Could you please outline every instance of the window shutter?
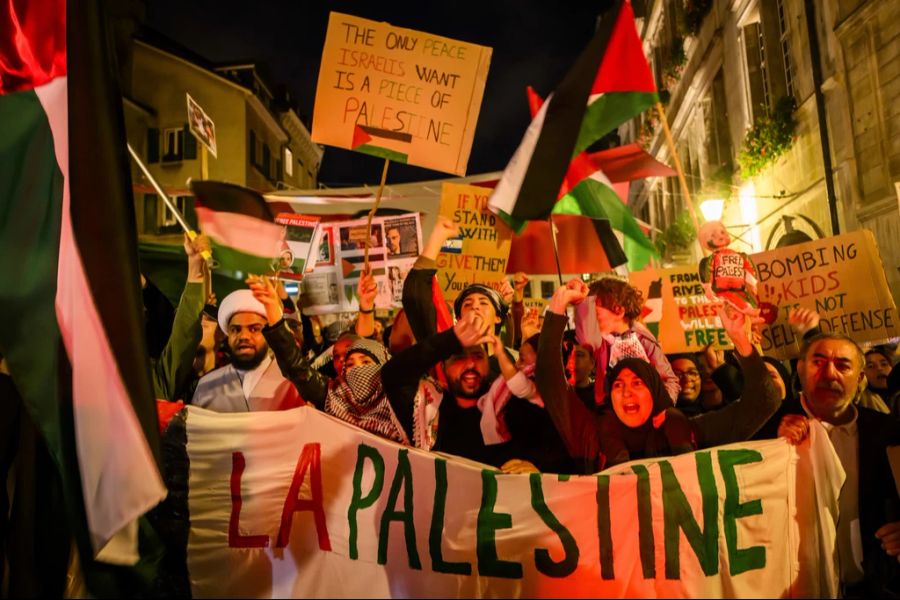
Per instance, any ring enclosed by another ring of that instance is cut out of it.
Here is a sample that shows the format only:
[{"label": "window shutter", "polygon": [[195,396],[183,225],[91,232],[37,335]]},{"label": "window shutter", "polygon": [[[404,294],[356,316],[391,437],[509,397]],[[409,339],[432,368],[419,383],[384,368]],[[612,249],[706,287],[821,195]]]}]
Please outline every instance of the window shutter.
[{"label": "window shutter", "polygon": [[154,163],[159,162],[159,155],[160,133],[158,128],[148,128],[147,147],[147,157],[148,163]]},{"label": "window shutter", "polygon": [[183,135],[184,145],[183,156],[184,160],[197,159],[197,140],[190,130],[189,125],[185,124],[183,128]]}]

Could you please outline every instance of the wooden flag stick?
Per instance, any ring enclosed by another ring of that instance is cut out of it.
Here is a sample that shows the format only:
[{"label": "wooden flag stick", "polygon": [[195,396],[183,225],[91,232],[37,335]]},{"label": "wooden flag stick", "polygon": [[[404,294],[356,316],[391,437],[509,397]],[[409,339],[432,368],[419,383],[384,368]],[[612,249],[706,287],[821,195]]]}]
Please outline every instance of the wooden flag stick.
[{"label": "wooden flag stick", "polygon": [[[672,135],[668,125],[666,114],[661,103],[657,102],[655,106],[659,115],[669,150],[672,156],[675,167],[679,180],[681,189],[685,199],[695,230],[699,233],[700,225],[683,170],[678,153],[676,149]],[[705,254],[707,250],[703,250],[701,245],[701,248]]]},{"label": "wooden flag stick", "polygon": [[551,213],[548,217],[548,221],[554,253],[557,269],[559,282],[562,287],[563,284],[563,278],[562,274],[557,242],[556,232],[554,226]]},{"label": "wooden flag stick", "polygon": [[368,215],[366,227],[366,238],[364,252],[364,272],[368,272],[369,268],[369,251],[371,240],[371,223],[375,213],[378,208],[386,182],[386,178],[390,161],[386,158],[384,162],[383,170],[380,183],[374,204]]}]

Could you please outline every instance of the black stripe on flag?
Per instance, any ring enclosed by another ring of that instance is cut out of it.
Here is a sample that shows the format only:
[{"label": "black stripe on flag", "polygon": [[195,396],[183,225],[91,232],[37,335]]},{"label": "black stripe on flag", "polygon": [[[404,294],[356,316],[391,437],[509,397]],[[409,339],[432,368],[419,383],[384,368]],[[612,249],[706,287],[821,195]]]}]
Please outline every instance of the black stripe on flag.
[{"label": "black stripe on flag", "polygon": [[236,185],[217,181],[192,181],[190,186],[198,204],[215,211],[236,213],[252,217],[269,222],[273,222],[276,216],[261,194],[253,190]]},{"label": "black stripe on flag", "polygon": [[547,218],[557,200],[558,194],[572,157],[586,109],[590,92],[602,61],[612,31],[622,6],[622,0],[619,0],[614,7],[604,13],[594,36],[549,100],[544,122],[522,183],[512,216],[522,219],[533,220]]},{"label": "black stripe on flag", "polygon": [[81,3],[69,2],[67,38],[68,49],[70,198],[72,226],[92,297],[104,327],[120,375],[153,454],[159,464],[159,430],[146,347],[137,253],[136,226],[129,165],[126,151],[122,100],[107,35],[106,24],[95,2]]}]

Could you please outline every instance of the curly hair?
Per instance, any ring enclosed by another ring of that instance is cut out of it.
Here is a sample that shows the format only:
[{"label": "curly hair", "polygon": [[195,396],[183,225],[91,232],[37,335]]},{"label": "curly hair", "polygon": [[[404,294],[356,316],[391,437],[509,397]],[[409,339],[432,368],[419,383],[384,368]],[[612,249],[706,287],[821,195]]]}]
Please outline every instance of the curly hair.
[{"label": "curly hair", "polygon": [[620,307],[624,311],[623,316],[630,325],[642,312],[644,301],[642,292],[626,281],[615,277],[604,277],[591,283],[588,295],[595,296],[597,305],[616,313]]}]

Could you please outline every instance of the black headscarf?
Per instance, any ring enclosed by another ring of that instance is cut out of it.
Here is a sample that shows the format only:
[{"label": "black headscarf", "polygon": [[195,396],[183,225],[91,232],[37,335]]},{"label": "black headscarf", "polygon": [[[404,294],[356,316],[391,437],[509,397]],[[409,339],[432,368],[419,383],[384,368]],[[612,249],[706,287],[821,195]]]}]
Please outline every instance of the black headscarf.
[{"label": "black headscarf", "polygon": [[[608,371],[604,385],[607,399],[612,403],[610,392],[613,383],[623,369],[628,369],[641,379],[650,391],[653,402],[650,417],[640,426],[633,428],[623,424],[610,403],[611,410],[600,416],[600,448],[604,458],[606,467],[636,459],[671,455],[693,450],[695,446],[692,429],[688,419],[674,407],[657,370],[649,362],[635,358],[624,358]],[[657,429],[653,422],[662,412],[666,413],[663,421]]]}]

